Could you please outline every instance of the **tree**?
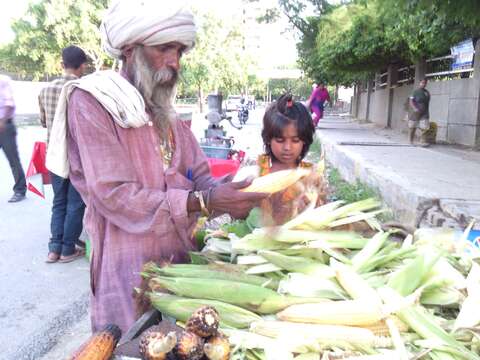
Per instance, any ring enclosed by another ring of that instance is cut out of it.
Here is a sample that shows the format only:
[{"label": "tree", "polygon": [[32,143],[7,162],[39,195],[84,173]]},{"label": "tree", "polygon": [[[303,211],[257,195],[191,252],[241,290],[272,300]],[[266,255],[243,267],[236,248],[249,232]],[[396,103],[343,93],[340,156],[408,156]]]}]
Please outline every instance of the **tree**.
[{"label": "tree", "polygon": [[71,45],[78,45],[85,51],[92,61],[94,68],[99,69],[107,59],[101,48],[98,28],[101,21],[101,11],[107,7],[108,0],[78,0],[74,1],[58,0],[42,0],[42,1],[30,4],[24,16],[12,24],[12,28],[15,34],[15,38],[12,43],[7,45],[0,50],[0,57],[2,61],[2,67],[23,77],[32,77],[37,79],[47,75],[56,75],[61,73],[61,50],[65,47]]},{"label": "tree", "polygon": [[203,111],[204,98],[206,91],[221,92],[225,94],[235,92],[244,92],[248,84],[248,74],[253,72],[254,65],[249,55],[242,50],[241,43],[241,35],[238,24],[233,21],[225,21],[209,13],[204,13],[196,8],[195,13],[200,24],[194,49],[182,59],[183,70],[181,83],[179,89],[181,94],[196,93],[199,100],[200,110]]},{"label": "tree", "polygon": [[[302,68],[310,77],[336,84],[350,84],[371,77],[372,73],[383,70],[390,64],[409,64],[420,59],[446,54],[451,46],[466,38],[478,36],[480,29],[478,17],[472,15],[479,6],[468,0],[469,5],[462,4],[457,10],[453,9],[458,5],[445,0],[428,1],[418,0],[359,0],[331,8],[321,16],[310,20],[318,26],[313,47],[312,40],[306,37],[301,38],[298,45]],[[473,12],[462,22],[458,21],[460,16],[466,16],[466,8]]]}]

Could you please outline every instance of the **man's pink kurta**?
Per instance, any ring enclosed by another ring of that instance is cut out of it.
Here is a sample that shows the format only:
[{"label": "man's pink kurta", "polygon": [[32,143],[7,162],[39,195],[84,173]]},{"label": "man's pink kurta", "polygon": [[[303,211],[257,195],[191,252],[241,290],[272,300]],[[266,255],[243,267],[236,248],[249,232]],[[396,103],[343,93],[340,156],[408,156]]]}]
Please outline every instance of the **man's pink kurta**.
[{"label": "man's pink kurta", "polygon": [[[186,207],[188,193],[193,190],[202,190],[214,185],[206,159],[189,128],[179,121],[173,126],[176,147],[170,167],[164,171],[158,136],[152,124],[137,128],[123,128],[117,125],[103,107],[87,92],[77,89],[71,95],[68,108],[68,156],[70,164],[70,180],[86,202],[85,226],[91,240],[93,251],[91,266],[92,312],[92,327],[94,331],[109,323],[115,323],[125,332],[136,320],[133,293],[134,288],[139,286],[141,279],[139,273],[143,264],[151,260],[179,262],[188,261],[188,251],[195,248],[195,243],[192,239],[192,231],[197,219],[197,214],[188,214]],[[186,178],[188,168],[193,172],[192,181]]]}]

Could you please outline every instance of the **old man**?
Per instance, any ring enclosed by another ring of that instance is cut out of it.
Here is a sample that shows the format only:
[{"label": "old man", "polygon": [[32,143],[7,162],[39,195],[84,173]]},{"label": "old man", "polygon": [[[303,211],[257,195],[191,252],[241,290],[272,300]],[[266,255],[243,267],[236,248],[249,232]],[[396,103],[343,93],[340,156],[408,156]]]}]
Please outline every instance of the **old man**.
[{"label": "old man", "polygon": [[[207,161],[189,128],[178,120],[172,104],[182,55],[194,46],[196,30],[192,13],[177,5],[153,0],[121,0],[113,3],[107,11],[101,26],[104,50],[124,63],[120,74],[110,71],[96,73],[65,85],[56,115],[47,160],[47,167],[57,175],[68,176],[86,203],[85,226],[93,244],[93,257],[91,261],[92,327],[94,331],[108,323],[115,323],[125,332],[136,319],[132,290],[140,284],[139,272],[143,264],[151,260],[178,262],[187,261],[189,251],[195,249],[192,232],[200,213],[209,214],[229,213],[234,217],[243,217],[267,195],[239,192],[248,182],[218,184],[211,178]],[[51,146],[53,140],[59,146]]]}]

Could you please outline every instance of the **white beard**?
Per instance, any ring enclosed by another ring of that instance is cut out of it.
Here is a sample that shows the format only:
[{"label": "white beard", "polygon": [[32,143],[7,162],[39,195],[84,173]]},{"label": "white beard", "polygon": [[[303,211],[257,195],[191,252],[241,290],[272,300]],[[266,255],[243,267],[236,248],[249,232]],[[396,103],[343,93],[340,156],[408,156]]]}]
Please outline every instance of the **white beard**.
[{"label": "white beard", "polygon": [[176,112],[173,105],[176,94],[176,86],[178,74],[174,69],[166,68],[156,71],[152,69],[144,54],[142,47],[136,47],[134,50],[132,66],[129,73],[136,87],[142,95],[146,104],[147,108],[152,114],[152,120],[164,144],[168,144],[170,129],[172,123],[176,118]]}]

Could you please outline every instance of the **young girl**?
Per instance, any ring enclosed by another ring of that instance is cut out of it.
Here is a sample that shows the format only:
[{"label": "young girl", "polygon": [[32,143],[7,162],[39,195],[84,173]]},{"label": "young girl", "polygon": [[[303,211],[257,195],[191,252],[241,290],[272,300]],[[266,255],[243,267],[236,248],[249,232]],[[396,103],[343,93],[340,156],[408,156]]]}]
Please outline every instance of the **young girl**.
[{"label": "young girl", "polygon": [[[303,161],[313,141],[315,130],[309,111],[302,103],[294,101],[291,94],[286,94],[281,97],[268,108],[263,119],[262,137],[265,149],[265,154],[259,156],[258,163],[261,177],[272,172],[300,167],[311,168],[313,164]],[[312,176],[301,183],[296,184],[282,192],[275,194],[269,199],[265,201],[262,207],[265,213],[270,214],[275,224],[281,224],[293,217],[307,205],[310,200],[304,195],[308,187],[316,187],[318,191],[322,184],[320,176]]]},{"label": "young girl", "polygon": [[271,172],[288,169],[295,168],[299,166],[306,167],[311,167],[311,165],[302,161],[306,155],[312,142],[315,131],[310,114],[304,105],[299,102],[295,102],[290,94],[284,94],[277,101],[271,104],[264,115],[262,135],[265,150],[265,154],[259,157],[260,175],[262,176]]}]

